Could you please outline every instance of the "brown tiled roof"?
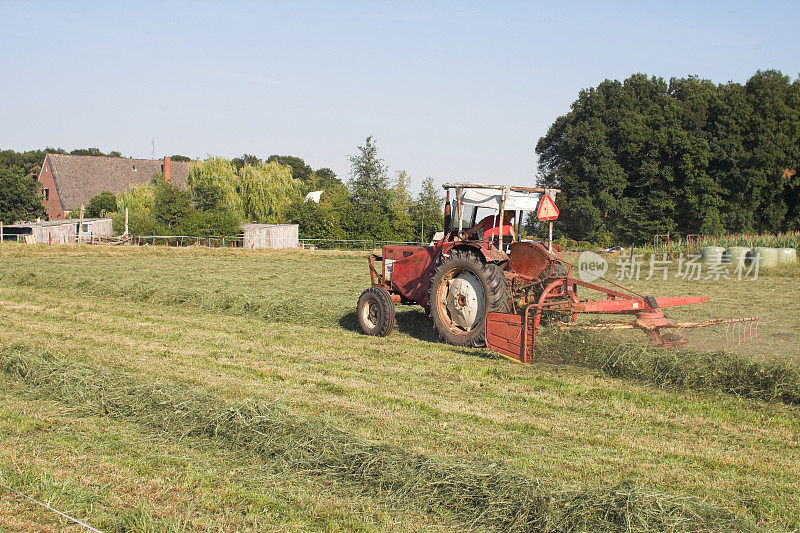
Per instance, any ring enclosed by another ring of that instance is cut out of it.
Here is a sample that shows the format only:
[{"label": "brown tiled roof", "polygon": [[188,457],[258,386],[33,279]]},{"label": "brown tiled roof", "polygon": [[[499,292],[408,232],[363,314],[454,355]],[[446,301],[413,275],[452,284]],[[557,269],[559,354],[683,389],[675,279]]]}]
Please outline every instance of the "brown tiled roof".
[{"label": "brown tiled roof", "polygon": [[[53,154],[47,154],[46,159],[50,165],[58,194],[64,210],[72,210],[87,204],[92,197],[106,190],[116,193],[121,192],[133,184],[140,185],[149,181],[153,175],[163,173],[163,159],[153,160]],[[170,182],[181,188],[185,188],[188,177],[188,163],[171,161],[170,166]]]}]

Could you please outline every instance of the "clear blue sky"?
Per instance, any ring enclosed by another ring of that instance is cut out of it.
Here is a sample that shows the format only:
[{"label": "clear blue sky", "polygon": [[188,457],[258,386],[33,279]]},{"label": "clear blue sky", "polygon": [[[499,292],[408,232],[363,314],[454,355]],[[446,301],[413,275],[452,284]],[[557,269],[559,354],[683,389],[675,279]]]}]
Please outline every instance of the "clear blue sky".
[{"label": "clear blue sky", "polygon": [[328,166],[345,179],[349,169],[347,159],[370,133],[377,138],[381,154],[393,172],[407,168],[416,185],[427,175],[440,182],[451,179],[531,184],[535,173],[535,144],[556,117],[567,112],[580,89],[640,72],[663,77],[697,75],[717,82],[744,81],[758,69],[776,68],[795,78],[800,70],[800,3],[796,2],[339,2],[21,2],[0,0],[0,147],[21,150],[53,146],[67,148],[95,146],[135,157],[150,157],[152,137],[156,139],[156,156],[178,153],[196,157],[211,154],[232,157],[247,152],[264,157],[273,153],[299,155],[315,168]]}]

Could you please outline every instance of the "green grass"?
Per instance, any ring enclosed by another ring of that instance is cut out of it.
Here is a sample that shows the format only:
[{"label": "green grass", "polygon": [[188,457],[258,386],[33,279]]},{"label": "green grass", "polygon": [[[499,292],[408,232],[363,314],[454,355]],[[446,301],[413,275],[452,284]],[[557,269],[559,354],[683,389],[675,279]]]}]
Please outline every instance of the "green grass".
[{"label": "green grass", "polygon": [[280,462],[287,470],[306,472],[362,486],[366,494],[385,494],[391,501],[402,501],[433,513],[444,507],[472,527],[527,531],[567,531],[579,529],[626,529],[630,531],[650,531],[654,529],[720,529],[751,527],[731,513],[693,498],[677,497],[651,490],[629,486],[585,488],[563,487],[514,473],[500,463],[475,460],[462,460],[456,463],[433,456],[411,453],[390,444],[376,444],[358,439],[327,424],[301,419],[270,403],[225,404],[204,392],[162,384],[94,366],[62,362],[48,353],[36,353],[22,346],[11,346],[2,351],[2,371],[29,384],[42,395],[56,398],[82,411],[138,421],[145,425],[181,436],[200,436],[255,453],[267,459]]},{"label": "green grass", "polygon": [[[368,281],[364,253],[294,252],[149,248],[30,247],[0,246],[0,316],[6,332],[2,345],[20,344],[34,354],[53,353],[58,361],[74,362],[181,391],[199,388],[227,406],[259,401],[348,436],[348,442],[379,444],[453,465],[501,464],[504,471],[554,487],[569,487],[606,497],[621,486],[714,508],[760,528],[799,528],[800,423],[797,407],[739,397],[706,386],[698,389],[655,386],[640,379],[615,378],[598,369],[569,364],[516,365],[489,356],[484,350],[460,349],[432,342],[430,323],[413,307],[398,314],[398,330],[386,339],[369,338],[353,331],[352,306]],[[121,481],[168,479],[121,503],[112,498],[116,491],[86,464],[127,464],[135,454],[159,453],[171,461],[190,456],[200,464],[184,493],[185,499],[215,502],[189,512],[194,530],[205,527],[295,529],[420,529],[423,524],[463,530],[466,515],[441,505],[434,512],[413,501],[405,505],[389,494],[365,492],[358,482],[343,476],[328,484],[301,468],[283,469],[291,480],[278,488],[230,476],[224,495],[215,490],[219,477],[202,473],[251,468],[252,450],[196,435],[179,437],[134,417],[75,412],[68,398],[41,396],[42,387],[3,378],[3,410],[9,417],[7,435],[15,440],[17,464],[28,464],[36,476],[47,471],[46,484],[23,479],[34,493],[79,478],[91,496],[65,493],[59,502],[112,529],[137,518],[156,521],[189,513],[186,501],[158,507],[182,481],[179,473],[157,464],[139,475],[123,470]],[[769,298],[787,301],[798,280],[790,273],[766,276],[743,289],[735,283],[653,287],[653,294],[711,293],[716,301],[692,312],[699,319],[723,299],[721,314],[750,315],[732,304],[736,292],[766,309]],[[762,332],[762,342],[746,356],[765,361],[798,361],[791,337],[774,342]],[[69,441],[32,435],[29,425],[50,418]],[[285,512],[271,513],[269,505],[242,508],[240,501],[256,488]],[[774,331],[788,333],[800,314],[790,310],[775,318]],[[0,517],[0,528],[15,516],[36,511],[3,495],[13,511]],[[126,445],[113,454],[103,450],[106,433]],[[69,455],[77,438],[85,440],[79,461]],[[326,520],[316,521],[320,505],[331,501]],[[276,466],[268,457],[257,457],[267,473]],[[49,453],[39,456],[38,450],[43,442],[52,442]]]},{"label": "green grass", "polygon": [[[248,529],[284,531],[377,530],[398,529],[411,531],[425,528],[426,516],[407,508],[402,514],[385,512],[385,502],[344,487],[334,489],[314,477],[289,471],[245,452],[221,447],[202,438],[156,431],[131,421],[94,414],[34,392],[6,375],[0,376],[0,462],[3,482],[103,531],[182,531]],[[84,531],[52,513],[23,500],[3,489],[0,493],[0,531]],[[447,525],[447,516],[441,516],[445,529],[456,529]]]}]

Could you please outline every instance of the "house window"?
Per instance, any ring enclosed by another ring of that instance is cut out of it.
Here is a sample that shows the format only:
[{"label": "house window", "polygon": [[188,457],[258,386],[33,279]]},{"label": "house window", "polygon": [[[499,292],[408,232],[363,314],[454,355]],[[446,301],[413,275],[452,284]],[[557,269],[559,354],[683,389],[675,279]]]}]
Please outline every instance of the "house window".
[{"label": "house window", "polygon": [[49,189],[47,188],[43,188],[43,195],[44,201],[47,201],[49,198]]}]

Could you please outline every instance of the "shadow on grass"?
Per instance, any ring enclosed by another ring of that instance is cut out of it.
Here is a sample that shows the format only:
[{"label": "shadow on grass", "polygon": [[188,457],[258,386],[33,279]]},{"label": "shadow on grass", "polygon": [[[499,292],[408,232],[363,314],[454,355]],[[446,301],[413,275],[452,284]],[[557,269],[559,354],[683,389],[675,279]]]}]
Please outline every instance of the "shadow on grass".
[{"label": "shadow on grass", "polygon": [[[396,313],[396,327],[392,334],[401,333],[422,341],[434,343],[441,343],[430,319],[422,309],[410,308]],[[492,359],[499,358],[496,354],[487,349],[461,347],[457,346],[447,346],[454,352],[471,356]],[[360,328],[355,310],[340,317],[338,322],[339,326],[349,331],[360,333]]]},{"label": "shadow on grass", "polygon": [[357,315],[355,311],[351,311],[342,316],[338,321],[339,326],[346,330],[356,332],[360,332],[360,329],[357,318]]},{"label": "shadow on grass", "polygon": [[410,309],[396,314],[396,328],[399,332],[410,336],[416,339],[431,342],[439,342],[439,338],[430,319],[422,309]]},{"label": "shadow on grass", "polygon": [[[438,342],[438,336],[433,328],[432,322],[428,318],[422,310],[410,309],[402,311],[396,313],[396,331],[400,333],[408,335],[416,339],[431,342]],[[355,332],[361,332],[358,322],[356,311],[351,311],[344,315],[339,319],[338,324],[344,329]]]}]

